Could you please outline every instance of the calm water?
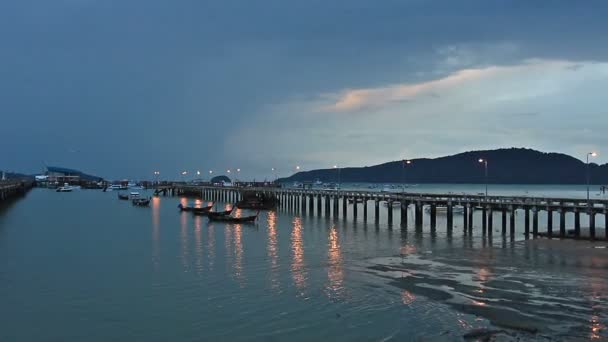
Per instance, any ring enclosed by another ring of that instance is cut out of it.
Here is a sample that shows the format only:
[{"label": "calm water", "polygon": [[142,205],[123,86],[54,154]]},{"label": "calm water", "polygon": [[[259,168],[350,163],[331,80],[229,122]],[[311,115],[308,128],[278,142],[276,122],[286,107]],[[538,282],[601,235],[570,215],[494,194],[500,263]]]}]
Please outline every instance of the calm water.
[{"label": "calm water", "polygon": [[116,199],[116,193],[84,190],[64,194],[38,188],[22,199],[0,209],[0,341],[203,341],[212,340],[307,341],[314,339],[337,341],[368,341],[413,340],[454,341],[476,328],[503,330],[498,336],[506,340],[518,337],[546,340],[604,339],[606,335],[608,260],[605,242],[524,240],[519,233],[513,240],[497,234],[482,237],[477,226],[469,236],[457,227],[450,236],[442,229],[440,216],[437,231],[393,228],[357,221],[294,214],[285,211],[263,212],[256,225],[209,224],[206,218],[178,212],[177,204],[191,199],[164,197],[154,199],[150,208],[137,208]]}]

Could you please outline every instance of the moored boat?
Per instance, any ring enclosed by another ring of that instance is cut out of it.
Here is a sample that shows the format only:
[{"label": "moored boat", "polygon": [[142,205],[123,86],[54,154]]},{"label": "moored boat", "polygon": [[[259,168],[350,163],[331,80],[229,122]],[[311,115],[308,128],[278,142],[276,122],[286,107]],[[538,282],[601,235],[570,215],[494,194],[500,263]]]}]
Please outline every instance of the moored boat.
[{"label": "moored boat", "polygon": [[150,202],[150,199],[148,198],[136,198],[132,199],[132,204],[135,206],[149,206]]},{"label": "moored boat", "polygon": [[226,222],[235,223],[250,223],[255,222],[259,214],[259,210],[256,214],[256,215],[240,217],[236,217],[228,215],[218,216],[208,216],[210,221]]},{"label": "moored boat", "polygon": [[64,186],[60,187],[56,189],[56,192],[71,192],[75,189],[67,183],[65,183]]},{"label": "moored boat", "polygon": [[119,193],[118,195],[118,199],[121,200],[129,200],[129,196],[128,195]]},{"label": "moored boat", "polygon": [[194,213],[206,212],[210,211],[212,209],[213,205],[212,205],[205,207],[194,207],[184,206],[180,203],[177,207],[181,210],[179,211],[196,212]]}]

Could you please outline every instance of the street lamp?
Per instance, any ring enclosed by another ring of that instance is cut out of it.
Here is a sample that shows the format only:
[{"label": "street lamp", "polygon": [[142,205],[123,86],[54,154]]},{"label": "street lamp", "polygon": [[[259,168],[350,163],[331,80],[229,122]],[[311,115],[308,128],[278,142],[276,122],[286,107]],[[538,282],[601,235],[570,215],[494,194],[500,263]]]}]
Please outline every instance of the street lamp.
[{"label": "street lamp", "polygon": [[154,171],[154,172],[156,183],[157,185],[159,182],[159,180],[158,180],[160,173],[159,171]]},{"label": "street lamp", "polygon": [[411,160],[403,160],[403,165],[402,184],[402,192],[405,192],[406,182],[406,166],[411,164],[412,163]]},{"label": "street lamp", "polygon": [[478,160],[479,162],[484,164],[485,174],[485,195],[487,198],[488,194],[488,163],[487,159],[481,159],[481,158]]},{"label": "street lamp", "polygon": [[186,176],[188,172],[186,171],[182,171],[181,174],[183,176],[182,178],[185,183],[185,176]]},{"label": "street lamp", "polygon": [[333,168],[336,169],[337,169],[337,174],[338,176],[337,181],[338,185],[337,188],[340,189],[340,185],[341,181],[340,176],[340,167],[338,165],[334,165]]},{"label": "street lamp", "polygon": [[598,153],[594,152],[588,152],[586,156],[587,160],[586,161],[586,173],[587,193],[587,205],[589,208],[590,204],[590,170],[589,166],[590,164],[589,157],[596,157]]}]

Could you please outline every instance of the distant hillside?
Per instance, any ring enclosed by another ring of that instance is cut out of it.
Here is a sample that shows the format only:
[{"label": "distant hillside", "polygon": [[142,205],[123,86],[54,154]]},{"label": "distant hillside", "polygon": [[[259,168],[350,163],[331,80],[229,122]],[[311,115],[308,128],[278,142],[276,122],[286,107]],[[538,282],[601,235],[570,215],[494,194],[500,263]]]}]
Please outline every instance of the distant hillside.
[{"label": "distant hillside", "polygon": [[[511,148],[482,151],[474,151],[432,159],[412,159],[411,164],[407,165],[404,172],[403,161],[395,161],[368,167],[353,167],[340,169],[340,182],[363,182],[394,183],[401,182],[405,179],[406,183],[485,183],[483,164],[478,162],[479,158],[488,159],[488,182],[496,184],[582,184],[586,183],[586,164],[578,159],[564,154],[556,153],[545,153],[529,149]],[[338,182],[338,171],[334,169],[320,169],[296,173],[279,181],[312,181],[318,179],[324,182]],[[600,165],[590,164],[591,182],[594,184],[608,184],[608,164]]]}]

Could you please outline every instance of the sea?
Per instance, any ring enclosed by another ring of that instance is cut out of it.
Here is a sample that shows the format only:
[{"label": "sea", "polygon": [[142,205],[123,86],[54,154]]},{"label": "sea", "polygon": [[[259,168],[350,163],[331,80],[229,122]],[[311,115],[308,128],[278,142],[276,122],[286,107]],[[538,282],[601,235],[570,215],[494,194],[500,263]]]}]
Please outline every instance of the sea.
[{"label": "sea", "polygon": [[[579,341],[608,339],[608,241],[580,241],[524,237],[520,216],[515,236],[502,236],[498,217],[494,219],[496,232],[483,234],[477,217],[472,232],[462,228],[462,220],[456,215],[452,232],[445,228],[445,218],[439,214],[436,230],[429,227],[427,218],[422,228],[388,225],[385,218],[388,208],[382,207],[379,223],[364,221],[361,213],[355,220],[350,204],[348,217],[327,217],[282,209],[261,212],[255,224],[210,223],[207,218],[179,211],[178,204],[204,205],[209,199],[181,197],[152,197],[151,191],[139,191],[152,198],[150,207],[135,207],[128,201],[117,200],[117,192],[84,189],[62,194],[49,189],[34,189],[24,197],[0,204],[0,341],[441,341]],[[514,185],[489,185],[489,194],[504,195],[587,198],[586,186]],[[405,191],[435,193],[484,193],[485,185],[409,184]],[[598,186],[592,186],[590,197],[603,198]],[[370,189],[371,184],[344,184],[352,188]],[[218,211],[231,204],[213,203]],[[603,219],[598,219],[598,230],[604,230]]]}]

